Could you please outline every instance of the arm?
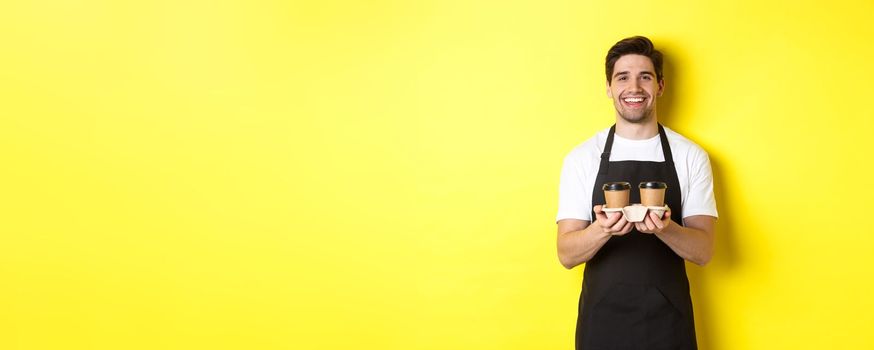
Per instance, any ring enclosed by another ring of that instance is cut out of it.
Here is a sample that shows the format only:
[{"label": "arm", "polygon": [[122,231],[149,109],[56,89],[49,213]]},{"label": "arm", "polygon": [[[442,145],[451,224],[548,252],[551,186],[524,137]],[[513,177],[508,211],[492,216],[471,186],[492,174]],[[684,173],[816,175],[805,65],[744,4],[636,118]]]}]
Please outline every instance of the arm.
[{"label": "arm", "polygon": [[623,235],[631,231],[633,227],[632,223],[627,222],[621,213],[611,213],[609,217],[602,209],[602,205],[596,205],[593,209],[596,215],[595,223],[590,225],[589,221],[574,219],[565,219],[557,221],[558,227],[557,248],[559,260],[565,268],[570,269],[591,259],[604,244],[614,235]]},{"label": "arm", "polygon": [[707,264],[712,259],[714,236],[713,230],[715,221],[714,217],[706,215],[695,215],[683,219],[685,227],[674,222],[670,216],[670,211],[666,211],[662,220],[654,213],[650,212],[643,222],[635,223],[637,230],[641,232],[654,234],[672,249],[679,256],[700,266]]}]

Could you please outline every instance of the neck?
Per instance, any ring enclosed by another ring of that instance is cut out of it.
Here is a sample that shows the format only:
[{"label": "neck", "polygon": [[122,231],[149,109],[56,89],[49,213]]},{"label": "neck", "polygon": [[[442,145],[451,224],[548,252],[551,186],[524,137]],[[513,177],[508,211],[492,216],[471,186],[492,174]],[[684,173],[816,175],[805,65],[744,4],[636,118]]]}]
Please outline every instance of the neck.
[{"label": "neck", "polygon": [[620,117],[616,117],[616,134],[627,139],[639,140],[648,139],[658,135],[658,122],[654,115],[653,117],[644,122],[638,123],[632,123],[627,121]]}]

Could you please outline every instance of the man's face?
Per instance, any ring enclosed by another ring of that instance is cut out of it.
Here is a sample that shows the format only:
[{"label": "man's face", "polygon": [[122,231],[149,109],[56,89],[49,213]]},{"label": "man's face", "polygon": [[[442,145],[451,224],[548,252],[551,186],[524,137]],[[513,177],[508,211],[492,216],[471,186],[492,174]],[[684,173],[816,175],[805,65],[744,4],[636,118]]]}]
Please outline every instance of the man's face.
[{"label": "man's face", "polygon": [[656,97],[661,96],[664,88],[664,81],[657,81],[655,70],[651,60],[645,56],[633,54],[621,56],[615,63],[611,81],[607,87],[608,96],[613,99],[618,116],[631,123],[642,123],[648,121],[655,115],[656,105]]}]

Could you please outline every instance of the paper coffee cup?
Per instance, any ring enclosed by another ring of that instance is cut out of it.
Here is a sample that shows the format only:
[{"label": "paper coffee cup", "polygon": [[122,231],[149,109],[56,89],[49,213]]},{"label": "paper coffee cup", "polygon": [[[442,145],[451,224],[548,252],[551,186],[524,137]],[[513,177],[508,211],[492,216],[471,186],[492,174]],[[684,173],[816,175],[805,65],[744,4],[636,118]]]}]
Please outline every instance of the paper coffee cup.
[{"label": "paper coffee cup", "polygon": [[608,182],[601,187],[604,192],[607,208],[622,208],[629,205],[630,190],[631,186],[629,182]]},{"label": "paper coffee cup", "polygon": [[663,182],[651,181],[646,182],[641,182],[639,185],[641,201],[643,206],[664,206],[664,202],[665,192],[667,188],[667,184]]}]

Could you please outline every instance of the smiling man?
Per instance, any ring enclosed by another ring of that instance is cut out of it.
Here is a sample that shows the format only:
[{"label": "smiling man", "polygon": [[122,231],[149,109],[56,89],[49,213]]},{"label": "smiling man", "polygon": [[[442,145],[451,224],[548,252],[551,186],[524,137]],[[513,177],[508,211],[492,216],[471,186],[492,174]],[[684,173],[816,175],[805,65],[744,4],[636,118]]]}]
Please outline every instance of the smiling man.
[{"label": "smiling man", "polygon": [[[657,100],[665,89],[661,54],[648,38],[637,36],[618,41],[608,52],[606,59],[607,95],[612,99],[616,112],[614,125],[601,131],[575,148],[565,157],[561,175],[559,196],[557,250],[560,263],[568,269],[585,263],[576,332],[576,349],[697,349],[693,313],[684,260],[703,266],[711,259],[713,248],[713,230],[717,215],[710,161],[705,151],[688,139],[659,124],[656,110]],[[628,223],[621,212],[604,212],[605,195],[601,187],[608,182],[630,182],[633,186],[630,196],[631,203],[640,203],[638,183],[655,181],[666,183],[665,202],[670,208],[661,216],[651,210],[642,222]]]}]

